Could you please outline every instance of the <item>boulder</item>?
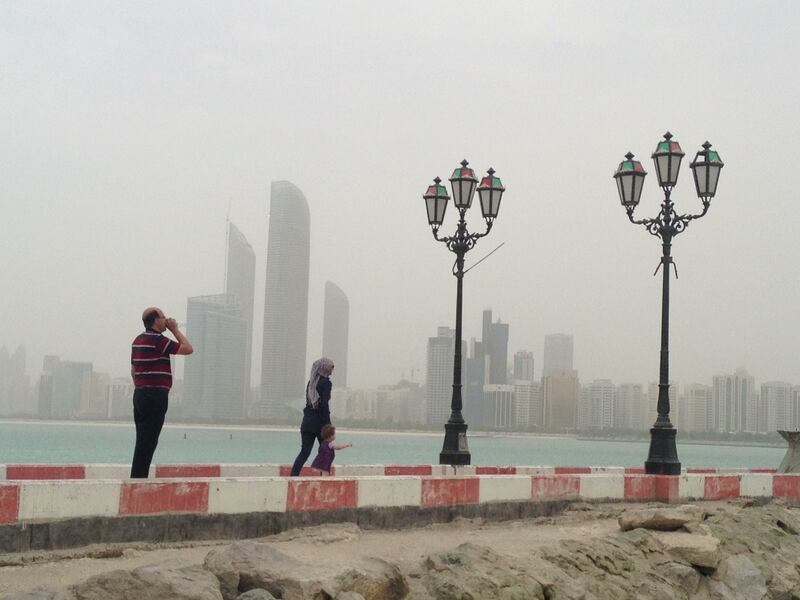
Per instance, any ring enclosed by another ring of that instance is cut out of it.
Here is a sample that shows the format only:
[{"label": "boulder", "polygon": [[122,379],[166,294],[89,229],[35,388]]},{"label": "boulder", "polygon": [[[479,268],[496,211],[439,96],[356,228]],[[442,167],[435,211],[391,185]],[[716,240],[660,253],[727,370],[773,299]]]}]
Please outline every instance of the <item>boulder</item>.
[{"label": "boulder", "polygon": [[[408,594],[409,588],[406,579],[397,566],[380,559],[375,558],[366,560],[338,575],[334,579],[333,586],[338,592],[336,598],[351,592],[366,600],[400,600]],[[326,589],[332,587],[327,585]]]},{"label": "boulder", "polygon": [[116,570],[94,576],[69,588],[69,597],[75,600],[128,600],[132,598],[139,600],[160,600],[167,598],[178,600],[222,600],[218,581],[212,574],[199,566],[181,567],[168,564],[143,566],[132,571]]},{"label": "boulder", "polygon": [[714,537],[706,535],[698,535],[681,532],[656,532],[655,536],[666,552],[692,565],[709,570],[715,569],[720,561],[720,541]]},{"label": "boulder", "polygon": [[767,592],[766,579],[761,572],[746,555],[734,555],[726,558],[719,563],[716,576],[731,592],[730,597],[736,600],[762,600]]},{"label": "boulder", "polygon": [[443,600],[459,599],[502,600],[544,600],[544,590],[539,582],[523,570],[519,569],[511,560],[500,555],[488,548],[476,546],[472,544],[463,544],[451,551],[427,557],[421,566],[422,574],[421,579],[425,595],[420,591],[412,597],[426,597]]},{"label": "boulder", "polygon": [[356,592],[349,591],[340,592],[340,593],[336,595],[335,600],[365,600],[364,596]]},{"label": "boulder", "polygon": [[223,549],[212,550],[206,557],[203,565],[218,578],[223,600],[236,600],[240,594],[253,589],[264,589],[276,597],[285,600],[300,600],[322,594],[324,573],[317,566],[307,565],[275,549],[271,543],[246,540],[237,542]]},{"label": "boulder", "polygon": [[276,600],[274,596],[269,592],[263,589],[253,589],[249,591],[242,594],[237,597],[237,600]]},{"label": "boulder", "polygon": [[624,511],[618,518],[618,522],[622,531],[626,531],[638,528],[661,531],[676,531],[688,523],[702,521],[706,513],[702,508],[692,505],[685,505],[672,508],[661,508],[629,509]]}]

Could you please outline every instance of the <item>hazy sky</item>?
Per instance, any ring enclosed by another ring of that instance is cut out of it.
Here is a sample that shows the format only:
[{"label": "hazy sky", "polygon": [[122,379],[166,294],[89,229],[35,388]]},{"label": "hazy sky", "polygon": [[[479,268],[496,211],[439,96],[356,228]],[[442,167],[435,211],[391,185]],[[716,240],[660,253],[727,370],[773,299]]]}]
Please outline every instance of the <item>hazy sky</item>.
[{"label": "hazy sky", "polygon": [[[331,279],[348,294],[351,308],[350,383],[363,386],[395,381],[414,366],[421,381],[427,340],[439,325],[454,325],[455,279],[449,274],[453,256],[431,238],[421,195],[434,176],[446,178],[465,156],[480,174],[492,165],[508,188],[494,230],[467,258],[470,265],[503,241],[506,246],[465,277],[464,337],[480,336],[480,312],[488,306],[510,327],[509,351],[533,350],[539,375],[545,333],[573,332],[579,377],[645,382],[657,380],[660,314],[659,241],[626,220],[611,175],[627,150],[633,151],[649,171],[639,216],[655,216],[661,197],[649,155],[668,128],[687,154],[674,198],[680,212],[699,210],[688,165],[702,142],[709,138],[726,163],[710,213],[677,238],[673,250],[680,278],[672,284],[671,378],[710,383],[711,376],[744,365],[761,381],[779,379],[800,383],[798,348],[800,289],[799,179],[800,107],[800,4],[793,2],[367,2],[0,2],[0,346],[27,346],[30,373],[38,377],[43,353],[93,362],[96,369],[120,376],[128,372],[130,341],[141,328],[140,311],[150,303],[185,321],[187,296],[222,292],[226,214],[248,237],[257,254],[254,374],[259,378],[269,182],[288,178],[306,194],[312,215],[308,360],[320,353],[325,279]],[[479,209],[474,207],[468,223],[480,229]],[[455,227],[451,205],[445,229]]]}]

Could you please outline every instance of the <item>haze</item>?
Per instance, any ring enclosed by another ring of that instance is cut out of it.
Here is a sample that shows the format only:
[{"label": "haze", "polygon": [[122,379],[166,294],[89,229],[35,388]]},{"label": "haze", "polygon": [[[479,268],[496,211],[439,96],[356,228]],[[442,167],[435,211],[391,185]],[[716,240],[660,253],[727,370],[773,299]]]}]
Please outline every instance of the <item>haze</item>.
[{"label": "haze", "polygon": [[[183,323],[188,296],[223,292],[226,217],[244,232],[257,254],[253,376],[258,384],[270,181],[287,179],[304,191],[312,211],[308,363],[321,351],[324,283],[333,280],[351,300],[349,382],[356,387],[395,382],[414,367],[423,382],[426,344],[438,326],[454,324],[455,280],[450,273],[453,256],[432,239],[421,196],[434,176],[446,178],[465,156],[479,174],[493,166],[508,188],[493,233],[468,255],[469,266],[502,242],[506,244],[465,279],[465,337],[480,336],[481,310],[488,307],[510,327],[509,352],[533,350],[539,377],[545,333],[575,334],[575,365],[582,380],[656,381],[658,373],[660,279],[652,277],[660,252],[659,241],[628,222],[610,176],[626,152],[632,150],[649,171],[639,217],[654,216],[661,198],[650,156],[665,130],[672,131],[687,155],[674,196],[679,213],[699,210],[688,165],[702,142],[710,139],[726,163],[710,213],[676,238],[673,250],[680,278],[671,287],[671,379],[709,384],[712,376],[744,365],[758,380],[800,381],[797,347],[800,255],[797,230],[798,188],[800,5],[790,2],[569,3],[369,2],[110,2],[52,3],[0,2],[0,273],[0,346],[28,348],[28,372],[38,377],[44,353],[93,362],[95,370],[125,376],[142,308],[155,303]],[[476,207],[468,223],[482,228]],[[452,206],[444,230],[454,228]]]}]

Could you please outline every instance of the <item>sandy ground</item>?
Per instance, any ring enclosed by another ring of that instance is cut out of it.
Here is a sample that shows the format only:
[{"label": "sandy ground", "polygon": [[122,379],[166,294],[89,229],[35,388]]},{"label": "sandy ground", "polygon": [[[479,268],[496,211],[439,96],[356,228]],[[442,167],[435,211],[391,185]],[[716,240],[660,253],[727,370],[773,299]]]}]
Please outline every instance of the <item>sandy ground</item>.
[{"label": "sandy ground", "polygon": [[[496,523],[485,523],[480,520],[459,519],[449,524],[438,524],[410,530],[375,530],[363,531],[351,524],[326,525],[289,531],[264,539],[286,554],[332,568],[352,563],[354,558],[379,556],[393,562],[415,563],[429,554],[449,549],[466,542],[489,546],[501,553],[522,557],[533,549],[561,540],[605,537],[618,531],[616,516],[625,505],[617,504],[610,506],[594,505],[591,510],[583,510],[581,505],[558,517]],[[45,553],[0,555],[0,595],[42,587],[59,590],[96,574],[117,569],[130,569],[149,564],[163,564],[166,560],[183,565],[202,564],[207,553],[214,548],[227,545],[230,541],[170,545],[130,544],[123,546],[95,546],[73,550]]]}]

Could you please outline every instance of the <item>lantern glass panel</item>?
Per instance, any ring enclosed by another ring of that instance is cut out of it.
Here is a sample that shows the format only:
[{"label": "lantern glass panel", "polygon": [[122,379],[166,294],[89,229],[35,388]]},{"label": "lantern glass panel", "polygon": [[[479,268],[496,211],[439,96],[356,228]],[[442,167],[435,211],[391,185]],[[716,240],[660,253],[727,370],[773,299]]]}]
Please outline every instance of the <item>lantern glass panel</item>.
[{"label": "lantern glass panel", "polygon": [[476,184],[475,180],[465,179],[457,179],[451,181],[454,205],[458,208],[470,208],[474,195]]}]

